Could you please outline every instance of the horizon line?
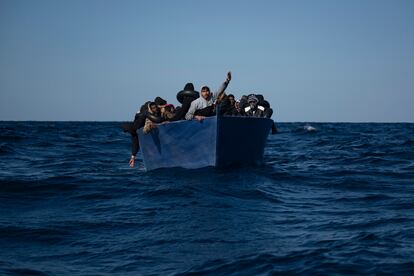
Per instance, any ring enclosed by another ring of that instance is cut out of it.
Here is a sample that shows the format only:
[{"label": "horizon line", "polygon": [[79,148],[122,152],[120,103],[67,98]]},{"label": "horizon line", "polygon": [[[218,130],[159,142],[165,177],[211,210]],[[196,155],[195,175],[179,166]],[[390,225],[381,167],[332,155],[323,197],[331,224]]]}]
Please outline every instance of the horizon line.
[{"label": "horizon line", "polygon": [[[362,123],[383,124],[414,124],[414,121],[410,122],[411,121],[390,121],[386,122],[382,121],[275,121],[275,123],[347,123],[351,124],[356,123],[354,124]],[[115,123],[132,122],[132,120],[125,120],[121,121],[115,120],[116,121],[106,120],[0,120],[0,122],[79,122],[79,123],[83,122],[87,123],[87,122],[91,123],[92,122],[102,123],[106,122]],[[186,120],[181,120],[184,121]]]}]

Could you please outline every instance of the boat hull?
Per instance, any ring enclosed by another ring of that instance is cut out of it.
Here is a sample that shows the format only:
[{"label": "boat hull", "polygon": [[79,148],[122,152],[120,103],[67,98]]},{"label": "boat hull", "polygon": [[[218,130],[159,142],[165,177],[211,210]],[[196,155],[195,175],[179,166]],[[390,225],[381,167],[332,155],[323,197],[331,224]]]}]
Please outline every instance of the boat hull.
[{"label": "boat hull", "polygon": [[211,166],[218,167],[224,167],[237,164],[261,164],[263,161],[264,147],[273,122],[271,119],[264,118],[244,117],[218,117],[217,116],[207,118],[200,122],[195,120],[174,122],[159,125],[148,134],[144,134],[141,128],[139,131],[139,139],[141,147],[143,159],[146,170],[151,170],[161,168],[181,167],[188,169],[193,169]]}]

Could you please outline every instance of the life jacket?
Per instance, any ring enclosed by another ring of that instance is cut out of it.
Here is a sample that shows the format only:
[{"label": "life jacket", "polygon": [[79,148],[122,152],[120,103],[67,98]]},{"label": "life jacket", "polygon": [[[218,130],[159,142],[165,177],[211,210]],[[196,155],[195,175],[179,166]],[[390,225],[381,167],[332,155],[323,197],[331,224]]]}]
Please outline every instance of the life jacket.
[{"label": "life jacket", "polygon": [[179,101],[182,105],[183,104],[184,98],[187,97],[192,98],[194,100],[198,98],[199,98],[199,92],[193,91],[180,91],[179,93],[178,91],[176,98],[177,96],[178,103]]},{"label": "life jacket", "polygon": [[255,117],[265,117],[265,107],[261,106],[262,105],[257,105],[257,109],[256,110],[252,110],[250,106],[248,106],[244,108],[244,112],[246,116]]}]

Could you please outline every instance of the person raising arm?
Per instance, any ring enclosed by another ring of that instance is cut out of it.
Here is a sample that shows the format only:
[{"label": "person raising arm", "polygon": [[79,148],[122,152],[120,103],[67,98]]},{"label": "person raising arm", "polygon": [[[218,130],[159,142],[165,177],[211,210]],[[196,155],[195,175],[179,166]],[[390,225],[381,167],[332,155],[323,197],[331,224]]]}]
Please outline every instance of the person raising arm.
[{"label": "person raising arm", "polygon": [[209,87],[205,86],[202,87],[200,97],[192,102],[190,107],[185,117],[187,121],[190,120],[195,119],[199,121],[203,120],[205,117],[214,116],[213,105],[215,100],[222,97],[232,77],[231,72],[227,72],[227,77],[225,81],[215,93],[211,93]]}]

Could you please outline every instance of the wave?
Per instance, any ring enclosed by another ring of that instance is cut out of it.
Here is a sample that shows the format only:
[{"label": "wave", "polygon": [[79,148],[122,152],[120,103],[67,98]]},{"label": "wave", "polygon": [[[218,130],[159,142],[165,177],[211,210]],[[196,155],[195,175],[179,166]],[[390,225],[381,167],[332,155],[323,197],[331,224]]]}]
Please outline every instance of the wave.
[{"label": "wave", "polygon": [[[10,276],[14,275],[18,276],[17,275],[38,276],[47,276],[51,274],[42,271],[33,269],[25,268],[11,268],[9,269],[3,269],[3,270],[4,275],[10,275]],[[2,271],[0,268],[0,272]]]},{"label": "wave", "polygon": [[[335,257],[329,256],[330,249],[310,249],[293,252],[287,255],[283,255],[268,253],[263,253],[252,256],[247,256],[239,257],[234,260],[217,259],[192,268],[184,272],[175,275],[228,275],[238,271],[245,275],[278,274],[282,273],[295,274],[356,274],[360,275],[372,272],[371,267],[360,263],[356,260]],[[369,252],[367,251],[367,258]]]},{"label": "wave", "polygon": [[130,137],[121,131],[118,123],[0,122],[0,157],[0,240],[3,248],[0,252],[0,274],[53,274],[89,274],[93,275],[118,274],[142,275],[207,274],[213,275],[242,274],[414,274],[412,257],[414,194],[413,124],[357,124],[311,123],[318,130],[310,133],[303,129],[304,123],[278,123],[280,133],[269,137],[264,158],[264,166],[236,166],[223,169],[205,168],[196,170],[168,169],[146,172],[142,167],[129,168]]},{"label": "wave", "polygon": [[0,155],[10,155],[14,153],[15,153],[15,149],[11,145],[5,144],[0,144]]},{"label": "wave", "polygon": [[28,243],[39,242],[43,243],[54,244],[62,241],[69,237],[71,233],[66,229],[47,227],[43,227],[41,228],[37,227],[11,226],[0,226],[0,235],[2,239],[13,240],[17,241],[20,243]]},{"label": "wave", "polygon": [[13,134],[9,135],[5,134],[1,134],[3,135],[0,135],[0,142],[18,142],[25,139],[26,137],[25,135],[21,135]]},{"label": "wave", "polygon": [[44,179],[33,180],[13,179],[0,180],[0,193],[18,193],[30,195],[34,193],[43,193],[47,192],[51,193],[62,192],[67,192],[76,190],[80,186],[72,182],[79,182],[75,177],[67,176],[60,176],[58,177],[51,177]]}]

